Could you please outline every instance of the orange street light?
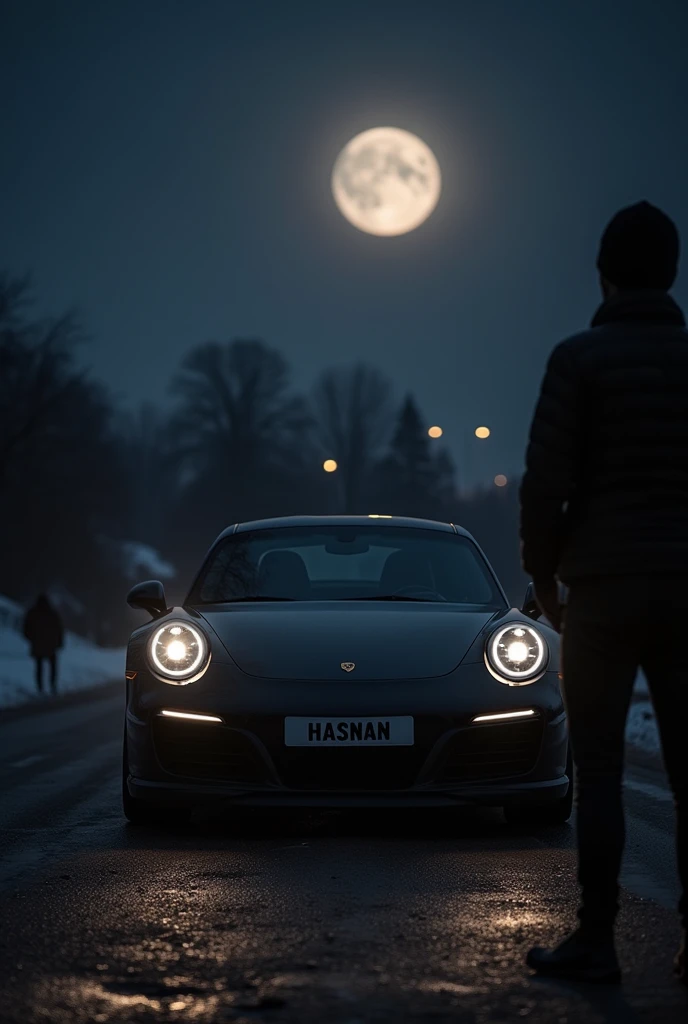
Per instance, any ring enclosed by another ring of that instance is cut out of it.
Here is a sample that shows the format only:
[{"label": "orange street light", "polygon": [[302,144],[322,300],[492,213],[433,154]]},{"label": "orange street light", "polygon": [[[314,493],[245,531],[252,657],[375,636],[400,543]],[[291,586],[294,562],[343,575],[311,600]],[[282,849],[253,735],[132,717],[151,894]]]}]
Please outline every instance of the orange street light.
[{"label": "orange street light", "polygon": [[439,438],[442,436],[443,432],[442,428],[437,425],[433,425],[428,430],[428,435],[432,438]]},{"label": "orange street light", "polygon": [[323,470],[328,473],[332,473],[336,471],[338,467],[337,462],[333,459],[326,459],[323,464]]},{"label": "orange street light", "polygon": [[485,439],[489,437],[491,432],[489,428],[485,426],[480,426],[475,429],[475,436],[480,439]]}]

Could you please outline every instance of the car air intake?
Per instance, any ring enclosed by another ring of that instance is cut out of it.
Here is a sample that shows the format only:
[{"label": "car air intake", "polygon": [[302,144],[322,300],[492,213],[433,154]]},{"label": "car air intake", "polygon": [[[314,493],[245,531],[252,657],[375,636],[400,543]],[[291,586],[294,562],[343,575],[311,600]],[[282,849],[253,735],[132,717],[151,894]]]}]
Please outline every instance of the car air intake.
[{"label": "car air intake", "polygon": [[356,792],[406,789],[414,784],[421,765],[419,753],[408,747],[367,749],[362,747],[352,747],[347,749],[290,749],[280,760],[278,770],[283,784],[292,789],[315,791],[319,790]]},{"label": "car air intake", "polygon": [[438,782],[469,782],[484,781],[527,774],[534,769],[540,752],[544,723],[542,714],[538,713],[533,717],[502,722],[489,722],[476,724],[455,734],[446,746],[441,766],[436,778]]},{"label": "car air intake", "polygon": [[162,768],[173,775],[214,781],[258,783],[266,781],[266,770],[251,740],[239,731],[219,725],[183,720],[157,718],[153,724],[153,736],[156,754]]}]

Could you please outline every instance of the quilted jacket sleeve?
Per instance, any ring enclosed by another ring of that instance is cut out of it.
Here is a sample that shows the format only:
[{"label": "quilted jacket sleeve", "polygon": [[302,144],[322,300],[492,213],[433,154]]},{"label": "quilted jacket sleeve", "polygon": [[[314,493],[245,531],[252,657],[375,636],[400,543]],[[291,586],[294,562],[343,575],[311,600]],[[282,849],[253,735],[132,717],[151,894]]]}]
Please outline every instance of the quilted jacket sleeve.
[{"label": "quilted jacket sleeve", "polygon": [[526,458],[526,469],[520,489],[521,514],[520,519],[521,553],[524,571],[536,581],[549,582],[555,577],[563,546],[565,509],[574,492],[578,462],[578,453],[583,425],[580,421],[581,395],[580,375],[571,347],[564,342],[555,348],[548,363],[531,427]]}]

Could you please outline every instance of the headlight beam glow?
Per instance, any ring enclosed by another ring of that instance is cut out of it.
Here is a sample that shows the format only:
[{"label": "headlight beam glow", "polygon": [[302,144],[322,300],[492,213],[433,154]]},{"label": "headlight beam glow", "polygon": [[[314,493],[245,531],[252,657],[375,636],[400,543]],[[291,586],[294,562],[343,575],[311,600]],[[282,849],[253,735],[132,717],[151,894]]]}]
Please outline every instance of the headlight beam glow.
[{"label": "headlight beam glow", "polygon": [[170,658],[174,661],[180,661],[187,655],[187,646],[181,641],[175,640],[168,645],[166,653],[168,658]]},{"label": "headlight beam glow", "polygon": [[517,663],[526,661],[529,655],[529,649],[527,644],[522,641],[514,641],[508,645],[508,656],[510,661]]}]

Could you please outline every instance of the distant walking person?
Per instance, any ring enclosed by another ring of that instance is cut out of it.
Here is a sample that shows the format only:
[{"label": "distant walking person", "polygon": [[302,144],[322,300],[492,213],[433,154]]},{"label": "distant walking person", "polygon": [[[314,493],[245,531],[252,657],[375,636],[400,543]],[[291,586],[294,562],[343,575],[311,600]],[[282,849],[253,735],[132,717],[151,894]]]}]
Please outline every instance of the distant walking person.
[{"label": "distant walking person", "polygon": [[[522,564],[533,580],[539,606],[555,626],[562,629],[562,674],[573,754],[577,769],[580,904],[578,929],[553,950],[534,948],[528,955],[529,966],[542,973],[583,980],[619,980],[613,930],[618,908],[618,879],[625,835],[621,793],[625,725],[637,669],[642,666],[648,681],[660,729],[665,763],[676,802],[679,869],[683,892],[679,907],[685,938],[676,960],[676,972],[686,981],[685,931],[688,927],[688,662],[685,651],[688,574],[688,333],[682,311],[668,294],[676,275],[680,242],[673,222],[658,209],[644,201],[619,212],[604,231],[597,262],[604,299],[589,329],[560,343],[551,354],[533,421],[521,494]],[[570,588],[565,608],[559,608],[557,578]]]},{"label": "distant walking person", "polygon": [[43,665],[46,660],[50,667],[50,684],[53,695],[57,694],[57,652],[63,645],[64,638],[62,621],[58,613],[53,607],[46,595],[41,594],[25,615],[23,631],[31,646],[31,656],[35,659],[36,673],[36,685],[39,693],[43,693]]}]

